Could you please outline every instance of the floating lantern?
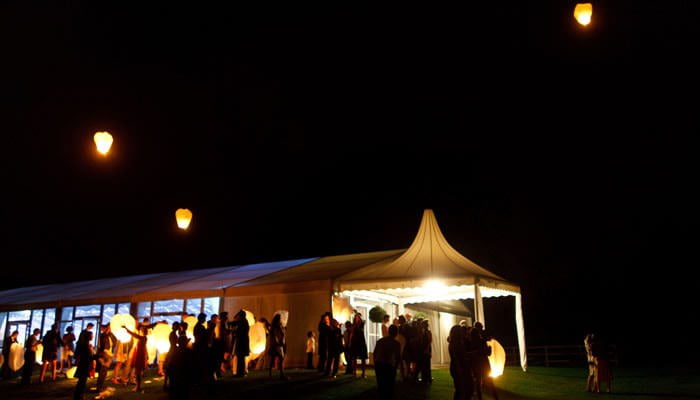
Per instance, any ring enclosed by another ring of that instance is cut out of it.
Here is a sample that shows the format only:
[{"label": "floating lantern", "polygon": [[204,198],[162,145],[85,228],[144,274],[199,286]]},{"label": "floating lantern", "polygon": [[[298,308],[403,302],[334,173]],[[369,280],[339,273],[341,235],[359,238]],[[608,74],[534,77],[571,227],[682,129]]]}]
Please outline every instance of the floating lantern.
[{"label": "floating lantern", "polygon": [[183,230],[187,230],[190,224],[192,217],[192,212],[188,209],[182,209],[182,208],[177,210],[175,214],[178,227]]},{"label": "floating lantern", "polygon": [[244,311],[246,315],[246,319],[248,323],[249,327],[251,327],[256,323],[254,314],[250,311],[246,310],[242,310]]},{"label": "floating lantern", "polygon": [[491,354],[488,358],[491,370],[490,376],[494,378],[501,376],[503,373],[506,360],[506,356],[505,351],[501,344],[494,339],[490,339],[487,343],[491,348]]},{"label": "floating lantern", "polygon": [[124,343],[128,343],[132,341],[132,336],[121,326],[126,326],[130,331],[135,331],[135,319],[129,314],[115,314],[110,321],[110,327],[111,331],[117,338],[120,342]]},{"label": "floating lantern", "polygon": [[98,152],[104,155],[106,155],[109,151],[113,142],[112,135],[107,132],[95,132],[94,139]]},{"label": "floating lantern", "polygon": [[159,354],[163,354],[168,352],[170,348],[169,336],[172,329],[168,324],[158,323],[154,328],[150,334],[148,339],[148,343],[153,345],[157,350]]},{"label": "floating lantern", "polygon": [[574,12],[574,16],[578,23],[582,25],[582,26],[586,26],[590,24],[592,17],[593,7],[591,3],[578,3],[575,7]]}]

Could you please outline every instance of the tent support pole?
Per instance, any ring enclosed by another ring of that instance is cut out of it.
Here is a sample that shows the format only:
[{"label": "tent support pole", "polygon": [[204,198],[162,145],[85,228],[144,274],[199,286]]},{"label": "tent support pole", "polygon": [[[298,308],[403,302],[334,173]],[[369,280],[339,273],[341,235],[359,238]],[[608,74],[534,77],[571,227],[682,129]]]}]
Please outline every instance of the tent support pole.
[{"label": "tent support pole", "polygon": [[520,361],[521,367],[523,371],[527,371],[527,352],[525,338],[524,322],[522,308],[522,302],[520,293],[516,293],[515,298],[515,310],[516,326],[518,338],[518,342],[520,357]]}]

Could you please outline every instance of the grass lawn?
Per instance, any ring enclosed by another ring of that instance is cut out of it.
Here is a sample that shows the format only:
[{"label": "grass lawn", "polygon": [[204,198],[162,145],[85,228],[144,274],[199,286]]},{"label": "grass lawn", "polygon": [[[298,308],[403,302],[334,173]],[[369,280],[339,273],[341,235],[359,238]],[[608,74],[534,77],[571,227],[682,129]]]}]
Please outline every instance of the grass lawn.
[{"label": "grass lawn", "polygon": [[[515,367],[507,367],[503,376],[497,379],[500,400],[521,399],[555,399],[560,400],[593,399],[610,397],[618,400],[670,400],[700,399],[700,370],[667,369],[661,370],[619,368],[614,370],[613,394],[592,394],[584,391],[587,370],[583,368],[555,368],[533,367],[526,373]],[[376,399],[376,384],[373,371],[369,371],[368,379],[356,379],[341,375],[336,379],[321,379],[316,372],[292,368],[289,372],[292,381],[282,381],[275,378],[270,379],[264,372],[254,371],[244,379],[235,379],[228,376],[218,381],[210,391],[198,390],[192,398],[199,399],[228,399],[244,397],[253,400],[262,400],[271,398],[316,400],[325,399]],[[33,384],[28,387],[21,387],[14,381],[0,381],[0,398],[37,400],[44,399],[70,398],[76,381],[63,378],[55,383]],[[453,394],[452,381],[446,369],[433,370],[434,380],[432,385],[397,382],[397,400],[430,399],[451,399]],[[136,399],[145,400],[168,399],[162,388],[162,379],[149,374],[146,379],[145,394],[138,394],[130,391],[133,386],[127,388],[108,385],[113,388],[112,399]],[[84,398],[93,399],[97,394],[89,391]],[[88,388],[95,385],[95,380],[88,380]],[[485,394],[484,399],[491,399],[490,394]]]}]

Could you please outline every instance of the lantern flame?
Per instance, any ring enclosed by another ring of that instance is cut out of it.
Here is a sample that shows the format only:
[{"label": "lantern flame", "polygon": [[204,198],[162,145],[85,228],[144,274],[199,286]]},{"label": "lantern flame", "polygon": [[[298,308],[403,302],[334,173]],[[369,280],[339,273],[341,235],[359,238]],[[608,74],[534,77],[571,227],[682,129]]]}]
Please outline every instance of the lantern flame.
[{"label": "lantern flame", "polygon": [[109,151],[113,142],[112,135],[107,132],[96,132],[94,135],[94,139],[97,149],[97,151],[103,155],[106,155]]},{"label": "lantern flame", "polygon": [[188,209],[183,209],[181,208],[177,210],[175,214],[178,227],[183,230],[187,230],[191,221],[192,217],[192,212]]},{"label": "lantern flame", "polygon": [[590,24],[592,17],[593,8],[591,3],[578,3],[575,7],[574,12],[574,16],[578,23],[582,25],[582,26],[586,26]]}]

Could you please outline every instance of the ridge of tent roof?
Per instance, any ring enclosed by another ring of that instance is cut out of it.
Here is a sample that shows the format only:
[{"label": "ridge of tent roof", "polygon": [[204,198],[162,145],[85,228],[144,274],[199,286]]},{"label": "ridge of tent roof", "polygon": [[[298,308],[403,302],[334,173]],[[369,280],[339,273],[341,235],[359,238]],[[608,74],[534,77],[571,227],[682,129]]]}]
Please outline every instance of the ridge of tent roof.
[{"label": "ridge of tent roof", "polygon": [[504,281],[504,279],[480,266],[465,257],[452,247],[445,238],[440,229],[433,210],[425,208],[420,226],[413,242],[409,248],[396,259],[385,264],[370,265],[347,273],[338,279],[345,281],[353,281],[357,280],[428,279],[465,275],[478,276]]}]

